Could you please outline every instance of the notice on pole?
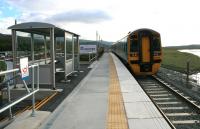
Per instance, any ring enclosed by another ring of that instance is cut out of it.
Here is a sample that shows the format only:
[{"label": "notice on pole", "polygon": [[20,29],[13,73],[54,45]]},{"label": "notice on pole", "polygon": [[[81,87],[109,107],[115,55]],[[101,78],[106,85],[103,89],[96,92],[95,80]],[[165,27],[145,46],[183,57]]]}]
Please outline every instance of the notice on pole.
[{"label": "notice on pole", "polygon": [[20,61],[20,67],[21,75],[23,80],[27,80],[29,76],[29,70],[28,61],[28,57],[24,57],[26,58],[21,58]]},{"label": "notice on pole", "polygon": [[96,53],[97,52],[96,47],[96,45],[80,45],[80,53],[84,54],[85,52],[85,54],[88,53]]}]

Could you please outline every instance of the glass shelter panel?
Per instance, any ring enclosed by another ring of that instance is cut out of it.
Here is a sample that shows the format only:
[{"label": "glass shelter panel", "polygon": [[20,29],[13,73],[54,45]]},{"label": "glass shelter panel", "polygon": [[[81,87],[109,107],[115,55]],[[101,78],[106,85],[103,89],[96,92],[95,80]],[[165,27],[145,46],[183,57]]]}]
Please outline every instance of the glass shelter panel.
[{"label": "glass shelter panel", "polygon": [[46,37],[46,46],[47,54],[47,58],[50,58],[50,37]]},{"label": "glass shelter panel", "polygon": [[28,57],[29,62],[30,61],[32,60],[31,53],[31,35],[29,33],[21,32],[17,31],[17,48],[16,46],[17,50],[16,48],[17,56],[16,54],[17,58],[16,56],[17,60],[16,60],[17,62],[15,63],[19,63],[19,59],[23,57]]},{"label": "glass shelter panel", "polygon": [[79,68],[79,46],[78,37],[76,36],[73,37],[74,45],[74,69],[76,72]]},{"label": "glass shelter panel", "polygon": [[64,66],[65,63],[65,60],[64,55],[65,49],[64,51],[65,47],[63,46],[65,46],[64,42],[64,38],[62,37],[56,37],[55,44],[55,52],[56,66],[56,72],[59,72],[64,71],[65,64]]},{"label": "glass shelter panel", "polygon": [[64,38],[62,37],[57,37],[56,40],[55,44],[55,48],[56,58],[59,57],[57,58],[64,57]]},{"label": "glass shelter panel", "polygon": [[45,49],[44,40],[44,36],[40,35],[34,34],[34,60],[46,59],[45,58]]},{"label": "glass shelter panel", "polygon": [[73,43],[72,39],[72,35],[67,33],[66,34],[66,60],[71,59],[72,59],[72,41]]}]

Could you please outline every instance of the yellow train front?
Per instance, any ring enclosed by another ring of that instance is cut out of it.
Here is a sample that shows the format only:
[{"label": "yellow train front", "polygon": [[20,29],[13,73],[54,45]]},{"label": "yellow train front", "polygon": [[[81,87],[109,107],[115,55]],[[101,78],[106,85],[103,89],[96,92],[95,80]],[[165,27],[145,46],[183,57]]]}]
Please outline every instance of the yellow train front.
[{"label": "yellow train front", "polygon": [[139,29],[130,33],[125,37],[120,40],[114,44],[112,46],[112,51],[119,57],[123,60],[123,62],[127,63],[135,75],[152,75],[156,73],[159,69],[161,64],[162,58],[161,40],[160,35],[159,33],[153,30],[149,29]]}]

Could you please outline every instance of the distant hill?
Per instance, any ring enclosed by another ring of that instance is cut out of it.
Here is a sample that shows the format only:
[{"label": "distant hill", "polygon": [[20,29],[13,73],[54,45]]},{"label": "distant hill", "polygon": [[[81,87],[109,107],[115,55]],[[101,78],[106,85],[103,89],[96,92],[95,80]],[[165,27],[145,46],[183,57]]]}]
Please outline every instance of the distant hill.
[{"label": "distant hill", "polygon": [[171,46],[165,47],[163,48],[168,48],[177,50],[184,49],[200,49],[200,44],[198,45],[190,45],[176,46]]},{"label": "distant hill", "polygon": [[[97,45],[97,44],[102,47],[106,47],[109,48],[112,45],[113,42],[109,42],[109,41],[101,41],[101,42],[93,41],[93,40],[85,40],[85,39],[80,39],[80,45],[88,44],[87,45]],[[98,43],[99,43],[99,44]]]},{"label": "distant hill", "polygon": [[11,35],[1,34],[0,32],[0,51],[11,51],[12,49],[12,40]]},{"label": "distant hill", "polygon": [[[0,33],[0,51],[12,51],[12,37],[11,35],[3,34]],[[23,48],[23,50],[29,50],[30,48],[28,44],[28,41],[29,43],[30,39],[25,37],[20,37],[20,41],[23,43],[20,44],[20,48]],[[98,42],[91,40],[80,39],[80,44],[95,44]],[[110,47],[110,46],[112,43],[113,42],[103,41],[100,44],[99,42],[99,46],[106,47]]]}]

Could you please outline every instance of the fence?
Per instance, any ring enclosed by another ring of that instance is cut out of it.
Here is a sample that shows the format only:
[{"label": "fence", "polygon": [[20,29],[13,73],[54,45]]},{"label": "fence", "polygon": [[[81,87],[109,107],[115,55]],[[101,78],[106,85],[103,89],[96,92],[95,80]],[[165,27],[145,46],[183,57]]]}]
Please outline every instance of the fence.
[{"label": "fence", "polygon": [[[18,73],[15,76],[6,80],[2,83],[1,82],[1,86],[6,85],[7,87],[8,100],[8,104],[7,104],[4,106],[0,108],[0,113],[1,113],[7,110],[8,108],[9,110],[9,118],[12,119],[12,110],[11,108],[15,105],[24,100],[32,95],[32,116],[35,116],[35,93],[39,91],[39,66],[38,64],[34,64],[34,65],[29,66],[29,69],[33,70],[32,71],[32,90],[29,90],[29,89],[25,81],[23,79],[22,81],[25,88],[26,88],[27,94],[13,101],[11,101],[11,96],[10,92],[11,88],[10,81],[14,80],[20,75],[21,78],[21,73],[18,71],[20,71],[19,68],[5,71],[1,72],[0,71],[0,76],[12,73]],[[34,85],[35,79],[35,72],[34,68],[36,67],[37,68],[36,72],[37,72],[36,80],[37,85],[36,90]]]},{"label": "fence", "polygon": [[81,62],[86,61],[89,63],[90,63],[97,58],[96,55],[96,53],[89,52],[89,53],[80,54],[80,61],[83,61]]},{"label": "fence", "polygon": [[158,73],[156,74],[160,77],[169,83],[173,84],[174,85],[181,85],[187,87],[195,86],[199,86],[200,84],[200,79],[198,75],[189,75],[189,77],[187,80],[187,75],[184,73],[179,72],[175,71],[165,68],[161,67]]}]

